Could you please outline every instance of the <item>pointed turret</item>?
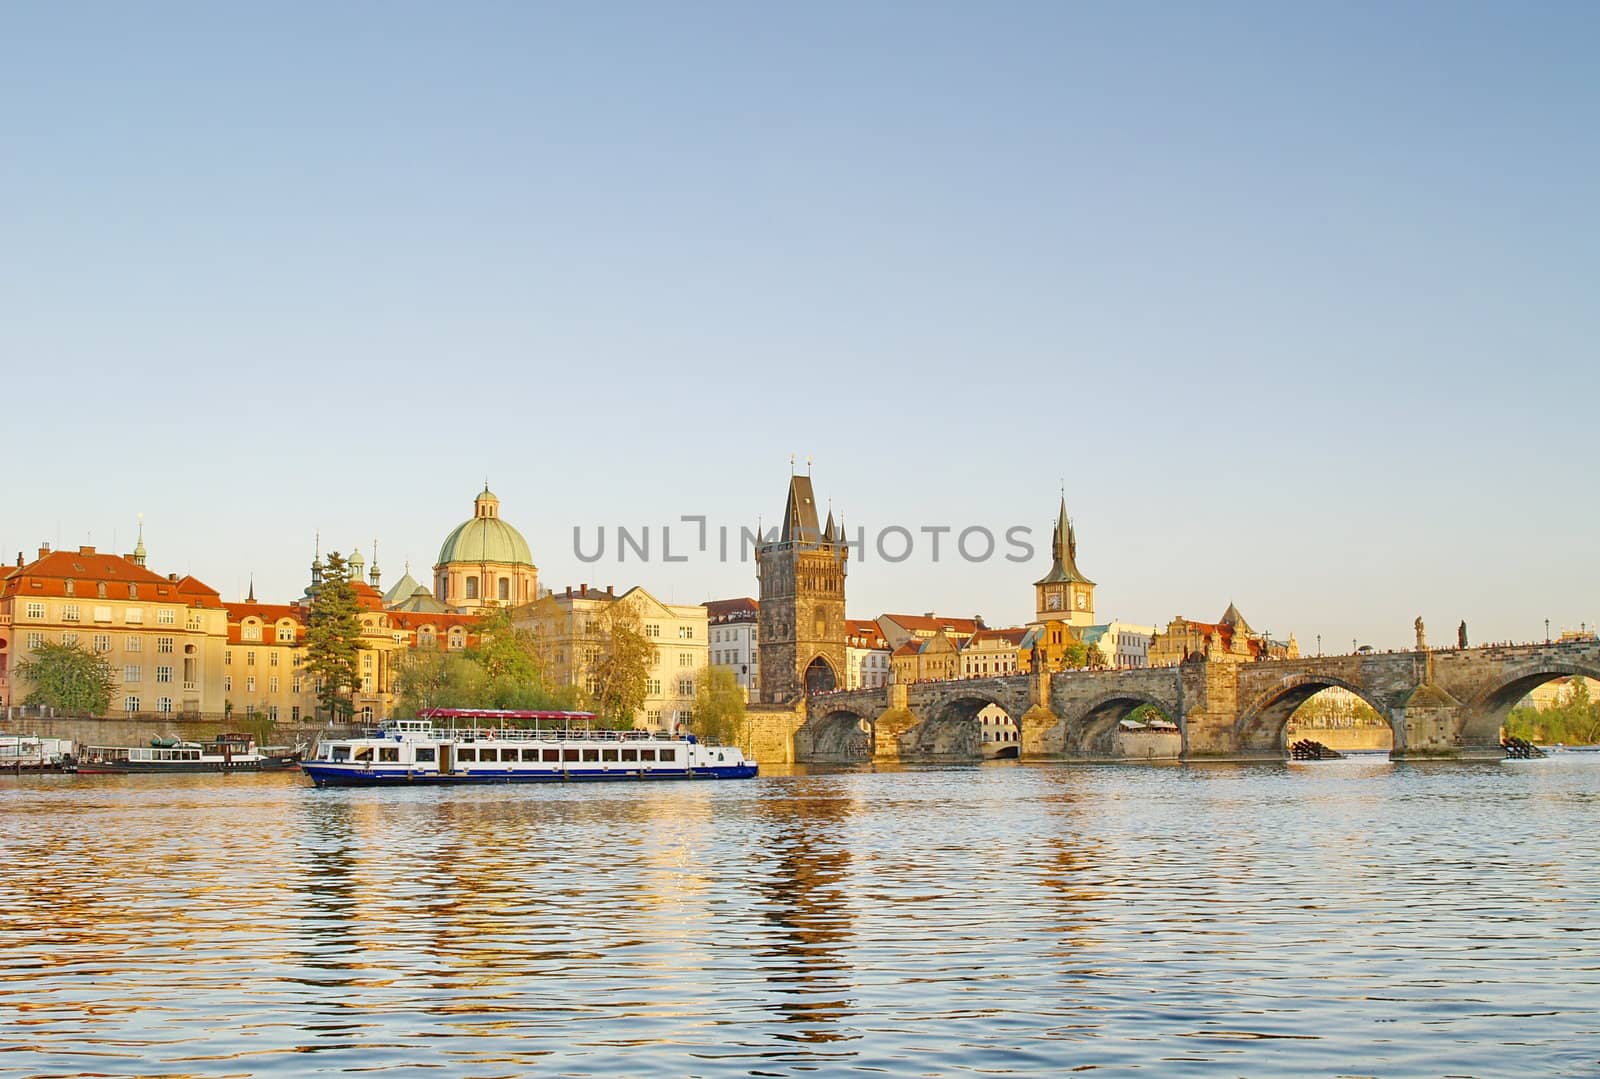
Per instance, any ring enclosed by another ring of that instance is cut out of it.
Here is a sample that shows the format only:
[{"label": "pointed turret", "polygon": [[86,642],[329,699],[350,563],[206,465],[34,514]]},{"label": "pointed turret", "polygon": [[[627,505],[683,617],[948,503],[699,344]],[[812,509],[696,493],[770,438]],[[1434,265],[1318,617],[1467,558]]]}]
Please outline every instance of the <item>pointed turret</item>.
[{"label": "pointed turret", "polygon": [[811,479],[807,476],[792,475],[780,538],[783,542],[802,541],[816,542],[819,538],[818,519]]},{"label": "pointed turret", "polygon": [[829,543],[836,542],[835,531],[835,520],[830,506],[823,533],[824,540]]},{"label": "pointed turret", "polygon": [[1075,563],[1076,547],[1075,529],[1068,515],[1063,495],[1060,504],[1058,518],[1053,531],[1052,544],[1053,562],[1049,573],[1034,584],[1039,585],[1074,582],[1091,585],[1095,583],[1081,573]]},{"label": "pointed turret", "polygon": [[325,566],[320,554],[320,532],[315,534],[314,549],[314,559],[311,565],[311,583],[314,588],[321,585]]},{"label": "pointed turret", "polygon": [[381,591],[380,587],[381,573],[378,563],[378,547],[377,540],[374,538],[372,549],[372,560],[369,571],[369,582],[374,589]]},{"label": "pointed turret", "polygon": [[255,603],[256,601],[254,594],[253,583],[253,573],[252,573],[249,580],[249,586],[246,601],[248,603]]},{"label": "pointed turret", "polygon": [[1218,624],[1232,627],[1236,633],[1241,633],[1247,636],[1253,636],[1254,632],[1238,610],[1234,603],[1230,602],[1229,606],[1219,620]]},{"label": "pointed turret", "polygon": [[137,541],[131,559],[132,563],[145,568],[147,560],[147,551],[143,540],[142,529],[142,512],[138,517],[138,532]]}]

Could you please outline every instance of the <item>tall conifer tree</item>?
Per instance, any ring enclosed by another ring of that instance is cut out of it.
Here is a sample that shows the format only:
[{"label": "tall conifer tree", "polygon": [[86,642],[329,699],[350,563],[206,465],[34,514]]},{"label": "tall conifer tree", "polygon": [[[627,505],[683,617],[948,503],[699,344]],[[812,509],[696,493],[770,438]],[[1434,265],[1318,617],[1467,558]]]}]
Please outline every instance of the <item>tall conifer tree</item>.
[{"label": "tall conifer tree", "polygon": [[319,686],[318,699],[334,721],[349,722],[354,712],[354,692],[358,683],[357,661],[361,631],[358,599],[351,580],[348,561],[336,551],[329,554],[326,568],[311,604],[308,616],[306,669]]}]

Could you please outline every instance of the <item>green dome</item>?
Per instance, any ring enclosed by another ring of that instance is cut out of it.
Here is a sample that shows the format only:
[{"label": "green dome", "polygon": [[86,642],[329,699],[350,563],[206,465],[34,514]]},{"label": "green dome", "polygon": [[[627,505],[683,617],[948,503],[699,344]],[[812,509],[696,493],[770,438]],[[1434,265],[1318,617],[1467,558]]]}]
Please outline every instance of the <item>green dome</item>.
[{"label": "green dome", "polygon": [[533,565],[531,551],[524,537],[515,528],[496,517],[479,517],[462,523],[452,531],[442,544],[436,564],[486,562]]}]

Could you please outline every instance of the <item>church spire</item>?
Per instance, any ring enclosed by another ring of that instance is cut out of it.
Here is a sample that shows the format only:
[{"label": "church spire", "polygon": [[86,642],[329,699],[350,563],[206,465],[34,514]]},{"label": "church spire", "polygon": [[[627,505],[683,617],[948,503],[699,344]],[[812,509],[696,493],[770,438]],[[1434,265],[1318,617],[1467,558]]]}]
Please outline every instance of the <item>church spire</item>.
[{"label": "church spire", "polygon": [[1064,495],[1061,499],[1052,538],[1052,550],[1053,562],[1049,573],[1035,585],[1075,582],[1085,584],[1094,584],[1076,566],[1076,544],[1075,529],[1068,515]]},{"label": "church spire", "polygon": [[141,567],[146,567],[147,553],[142,534],[143,516],[142,511],[138,516],[138,531],[137,540],[131,560],[135,564]]},{"label": "church spire", "polygon": [[254,603],[256,602],[253,585],[253,572],[249,579],[249,587],[246,602],[249,603]]}]

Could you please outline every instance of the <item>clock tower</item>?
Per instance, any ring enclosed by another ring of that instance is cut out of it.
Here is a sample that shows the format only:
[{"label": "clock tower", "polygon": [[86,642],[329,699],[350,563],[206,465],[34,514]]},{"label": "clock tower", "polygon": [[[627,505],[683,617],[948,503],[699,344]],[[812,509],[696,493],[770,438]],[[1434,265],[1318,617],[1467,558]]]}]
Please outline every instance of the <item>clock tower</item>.
[{"label": "clock tower", "polygon": [[1036,609],[1035,624],[1063,622],[1071,626],[1088,626],[1094,624],[1094,583],[1081,573],[1075,563],[1076,547],[1075,529],[1068,516],[1063,495],[1052,539],[1053,562],[1049,572],[1034,585],[1036,592]]}]

